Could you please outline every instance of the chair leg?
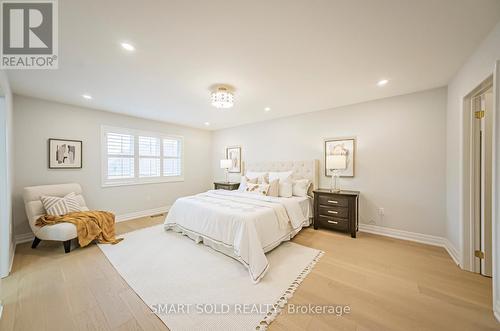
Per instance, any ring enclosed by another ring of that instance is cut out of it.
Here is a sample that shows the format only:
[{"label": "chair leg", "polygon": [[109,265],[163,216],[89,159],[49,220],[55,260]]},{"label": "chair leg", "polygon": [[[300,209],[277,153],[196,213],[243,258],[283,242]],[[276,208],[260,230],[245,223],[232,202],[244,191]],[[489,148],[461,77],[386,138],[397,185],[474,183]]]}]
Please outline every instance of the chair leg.
[{"label": "chair leg", "polygon": [[41,241],[41,239],[40,239],[36,237],[35,237],[32,244],[31,248],[34,249],[36,248]]},{"label": "chair leg", "polygon": [[69,253],[71,249],[71,240],[66,240],[68,241],[64,241],[63,244],[65,253]]}]

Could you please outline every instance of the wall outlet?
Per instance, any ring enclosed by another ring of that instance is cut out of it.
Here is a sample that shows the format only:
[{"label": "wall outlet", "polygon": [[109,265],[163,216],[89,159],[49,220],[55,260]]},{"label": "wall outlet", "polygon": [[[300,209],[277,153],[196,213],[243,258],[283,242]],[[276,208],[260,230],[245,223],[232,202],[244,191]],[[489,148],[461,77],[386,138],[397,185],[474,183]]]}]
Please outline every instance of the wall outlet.
[{"label": "wall outlet", "polygon": [[378,209],[378,213],[380,216],[384,216],[385,215],[385,211],[384,208],[380,208]]}]

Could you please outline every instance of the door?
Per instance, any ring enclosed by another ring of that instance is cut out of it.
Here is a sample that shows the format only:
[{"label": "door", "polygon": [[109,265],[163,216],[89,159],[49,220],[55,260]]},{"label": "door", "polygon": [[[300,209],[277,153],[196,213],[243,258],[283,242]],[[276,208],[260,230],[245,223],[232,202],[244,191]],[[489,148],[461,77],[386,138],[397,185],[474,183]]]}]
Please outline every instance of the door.
[{"label": "door", "polygon": [[473,177],[474,203],[473,216],[474,214],[474,225],[475,271],[485,276],[492,277],[492,175],[493,165],[492,161],[493,103],[493,91],[491,88],[472,98],[473,134],[472,144],[473,158]]}]

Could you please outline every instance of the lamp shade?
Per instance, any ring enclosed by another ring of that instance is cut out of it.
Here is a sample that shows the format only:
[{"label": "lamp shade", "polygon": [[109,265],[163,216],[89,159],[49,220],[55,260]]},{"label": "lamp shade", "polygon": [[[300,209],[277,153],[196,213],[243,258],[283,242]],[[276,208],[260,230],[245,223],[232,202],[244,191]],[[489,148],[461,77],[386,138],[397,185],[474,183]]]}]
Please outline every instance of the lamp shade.
[{"label": "lamp shade", "polygon": [[231,168],[232,162],[232,160],[230,159],[222,159],[224,160],[220,160],[220,168],[224,169],[228,169]]},{"label": "lamp shade", "polygon": [[326,162],[326,168],[328,169],[332,169],[341,170],[346,169],[347,165],[347,159],[346,155],[327,155]]}]

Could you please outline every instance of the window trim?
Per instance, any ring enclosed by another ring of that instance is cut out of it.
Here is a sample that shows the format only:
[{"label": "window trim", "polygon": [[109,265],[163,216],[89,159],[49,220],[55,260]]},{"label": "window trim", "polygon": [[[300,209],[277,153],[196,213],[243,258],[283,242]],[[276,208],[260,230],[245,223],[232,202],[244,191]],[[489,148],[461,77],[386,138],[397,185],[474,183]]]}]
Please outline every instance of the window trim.
[{"label": "window trim", "polygon": [[[101,136],[100,140],[101,150],[101,187],[111,187],[149,184],[175,182],[180,182],[184,181],[184,173],[185,169],[184,162],[185,149],[183,136],[167,134],[156,132],[125,128],[105,125],[101,125]],[[107,143],[106,135],[108,132],[131,135],[134,136],[134,178],[112,179],[107,179],[108,164]],[[138,137],[141,136],[146,136],[158,138],[160,139],[160,177],[139,177],[139,150]],[[163,147],[163,139],[175,139],[180,141],[181,176],[163,176],[163,160],[164,156]]]}]

